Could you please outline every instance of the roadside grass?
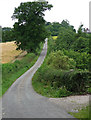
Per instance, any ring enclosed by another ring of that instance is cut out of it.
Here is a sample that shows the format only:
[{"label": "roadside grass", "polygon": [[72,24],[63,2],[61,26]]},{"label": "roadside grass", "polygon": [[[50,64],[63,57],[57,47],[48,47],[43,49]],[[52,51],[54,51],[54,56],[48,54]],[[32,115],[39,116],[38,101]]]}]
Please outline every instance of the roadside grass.
[{"label": "roadside grass", "polygon": [[0,98],[2,95],[2,86],[0,84]]},{"label": "roadside grass", "polygon": [[[44,85],[44,83],[39,84],[41,83],[38,81],[34,82],[36,81],[32,80],[32,84],[34,89],[37,93],[43,95],[41,96],[45,96],[49,98],[51,98],[49,97],[56,98],[64,97],[68,96],[68,95],[65,90],[66,89],[60,89],[54,88],[49,85],[48,87],[48,85]],[[37,76],[36,75],[36,77],[37,77]],[[34,79],[35,79],[35,78],[34,77]],[[60,95],[60,93],[61,93],[61,94]]]},{"label": "roadside grass", "polygon": [[90,109],[88,105],[87,107],[83,107],[81,110],[80,109],[78,113],[69,112],[70,114],[76,118],[80,119],[78,120],[84,120],[82,119],[86,120],[84,119],[91,120],[91,118]]},{"label": "roadside grass", "polygon": [[[20,61],[17,60],[17,61],[13,63],[9,63],[5,65],[4,63],[5,67],[2,67],[2,96],[4,94],[13,83],[17,78],[18,78],[30,68],[32,67],[38,58],[39,57],[34,55],[33,57],[30,53],[30,55],[28,54],[25,58]],[[24,61],[24,59],[28,56],[27,60]],[[30,63],[29,64],[30,57],[31,59]],[[20,62],[19,63],[19,64],[16,63]],[[13,66],[13,67],[10,66],[14,65]],[[16,68],[19,67],[18,69]]]},{"label": "roadside grass", "polygon": [[16,80],[24,73],[34,65],[38,58],[40,54],[43,47],[43,43],[40,44],[40,49],[36,49],[38,50],[37,55],[33,53],[31,53],[27,54],[24,58],[20,60],[16,60],[14,63],[10,63],[2,64],[2,96],[15,81]]}]

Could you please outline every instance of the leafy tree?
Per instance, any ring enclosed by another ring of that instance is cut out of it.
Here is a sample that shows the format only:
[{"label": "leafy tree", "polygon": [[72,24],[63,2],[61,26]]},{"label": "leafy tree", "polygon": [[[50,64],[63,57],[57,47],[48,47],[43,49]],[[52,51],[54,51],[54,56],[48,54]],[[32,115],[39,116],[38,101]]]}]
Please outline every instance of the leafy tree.
[{"label": "leafy tree", "polygon": [[91,73],[91,32],[89,35],[89,70]]},{"label": "leafy tree", "polygon": [[45,21],[43,17],[45,14],[43,13],[47,10],[50,10],[52,7],[53,6],[47,3],[49,2],[29,2],[25,3],[21,3],[19,7],[17,9],[16,7],[12,17],[13,19],[17,19],[19,21],[14,24],[14,30],[16,37],[16,43],[18,47],[17,49],[27,50],[25,51],[30,52],[35,52],[36,48],[39,47],[39,44],[42,40],[43,42],[45,38],[48,37],[48,33],[45,28]]},{"label": "leafy tree", "polygon": [[0,25],[0,42],[2,42],[2,27]]},{"label": "leafy tree", "polygon": [[13,29],[9,27],[5,27],[1,29],[4,31],[11,31]]},{"label": "leafy tree", "polygon": [[4,27],[2,30],[2,42],[14,41],[15,40],[14,33],[12,28]]},{"label": "leafy tree", "polygon": [[56,41],[56,49],[58,50],[62,50],[63,48],[66,49],[70,49],[72,45],[75,41],[75,34],[76,34],[73,30],[69,29],[71,28],[67,29],[63,27],[61,27],[60,32]]},{"label": "leafy tree", "polygon": [[73,46],[74,46],[74,50],[77,51],[81,51],[79,52],[83,51],[81,52],[85,51],[83,52],[88,51],[89,53],[89,39],[88,38],[80,37],[75,41],[75,42]]},{"label": "leafy tree", "polygon": [[78,30],[78,36],[81,36],[82,32],[82,30],[83,24],[81,24]]},{"label": "leafy tree", "polygon": [[61,23],[62,29],[64,26],[64,28],[73,30],[75,33],[76,31],[74,28],[74,26],[70,25],[68,20],[63,20]]},{"label": "leafy tree", "polygon": [[60,32],[62,29],[63,28],[73,30],[71,31],[76,32],[76,29],[75,31],[74,26],[70,25],[68,20],[63,20],[61,23],[57,22],[51,22],[53,23],[47,22],[46,25],[47,29],[51,34],[53,36],[58,36]]},{"label": "leafy tree", "polygon": [[52,22],[54,23],[47,22],[46,25],[47,30],[51,33],[52,36],[57,36],[59,34],[60,24],[59,22]]}]

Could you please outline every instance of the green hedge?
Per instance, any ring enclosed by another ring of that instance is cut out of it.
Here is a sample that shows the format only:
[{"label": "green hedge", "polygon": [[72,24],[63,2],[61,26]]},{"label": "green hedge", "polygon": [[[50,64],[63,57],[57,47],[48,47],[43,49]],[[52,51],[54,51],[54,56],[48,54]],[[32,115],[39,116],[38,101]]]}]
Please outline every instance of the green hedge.
[{"label": "green hedge", "polygon": [[90,88],[90,84],[89,84],[91,81],[91,73],[87,71],[65,71],[54,69],[45,65],[41,65],[43,66],[38,70],[33,79],[35,82],[38,81],[41,83],[45,84],[43,85],[48,85],[54,88],[55,90],[55,88],[59,89],[61,88],[65,88],[72,93],[79,93],[77,94],[84,93],[88,93],[88,88]]}]

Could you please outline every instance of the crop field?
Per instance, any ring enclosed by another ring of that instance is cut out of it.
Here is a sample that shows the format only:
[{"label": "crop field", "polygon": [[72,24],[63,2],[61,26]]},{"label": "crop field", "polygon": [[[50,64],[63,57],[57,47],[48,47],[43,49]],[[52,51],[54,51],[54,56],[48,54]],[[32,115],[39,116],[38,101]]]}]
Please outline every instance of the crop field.
[{"label": "crop field", "polygon": [[7,63],[12,61],[16,59],[16,57],[20,55],[22,52],[23,51],[19,50],[17,52],[16,47],[17,47],[14,42],[8,42],[4,43],[0,43],[0,48],[2,48],[2,52],[1,57],[2,61],[1,59],[2,63]]},{"label": "crop field", "polygon": [[53,36],[53,39],[56,40],[58,36]]}]

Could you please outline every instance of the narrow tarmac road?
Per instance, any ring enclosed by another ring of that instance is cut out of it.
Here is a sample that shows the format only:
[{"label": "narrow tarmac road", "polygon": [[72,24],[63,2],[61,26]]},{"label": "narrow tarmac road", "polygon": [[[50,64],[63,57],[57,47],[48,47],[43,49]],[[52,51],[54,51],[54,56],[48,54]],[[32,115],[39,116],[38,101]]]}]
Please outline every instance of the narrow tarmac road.
[{"label": "narrow tarmac road", "polygon": [[2,113],[3,118],[73,118],[72,116],[68,114],[59,106],[49,101],[49,98],[44,97],[38,94],[33,90],[32,85],[32,78],[34,74],[41,65],[43,62],[47,52],[47,39],[44,45],[43,49],[40,55],[40,56],[37,61],[32,68],[31,68],[25,73],[15,81],[5,94],[3,95],[2,100]]}]

